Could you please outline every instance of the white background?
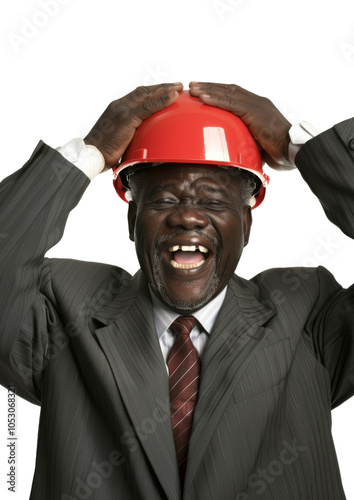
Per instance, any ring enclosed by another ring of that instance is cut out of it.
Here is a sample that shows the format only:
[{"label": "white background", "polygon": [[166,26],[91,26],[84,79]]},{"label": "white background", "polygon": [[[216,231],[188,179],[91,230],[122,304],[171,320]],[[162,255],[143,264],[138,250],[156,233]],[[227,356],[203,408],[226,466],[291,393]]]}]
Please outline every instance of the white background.
[{"label": "white background", "polygon": [[[354,5],[352,0],[180,0],[176,2],[157,0],[133,0],[129,2],[69,0],[6,0],[0,6],[1,36],[1,179],[21,167],[41,138],[54,148],[75,137],[84,136],[110,102],[142,84],[181,81],[187,86],[190,80],[236,83],[256,93],[269,97],[292,123],[307,119],[320,131],[354,115]],[[255,212],[252,236],[238,269],[239,274],[248,278],[269,267],[322,264],[332,271],[342,286],[350,286],[354,276],[353,259],[354,244],[326,219],[317,201],[296,171],[289,173],[275,173],[267,169],[271,179],[265,202]],[[119,265],[134,273],[138,267],[133,245],[128,238],[126,223],[126,205],[118,199],[112,187],[110,173],[105,173],[93,182],[77,208],[69,218],[64,238],[48,255],[106,262]],[[7,493],[6,474],[8,470],[6,442],[7,420],[7,390],[0,388],[0,495],[2,499],[28,499],[34,467],[39,409],[23,400],[17,400],[18,472],[17,493]],[[347,499],[354,499],[353,467],[354,429],[354,401],[348,401],[333,412],[333,430]],[[44,4],[51,5],[51,15],[45,14]],[[327,250],[323,251],[323,241],[327,242]]]}]

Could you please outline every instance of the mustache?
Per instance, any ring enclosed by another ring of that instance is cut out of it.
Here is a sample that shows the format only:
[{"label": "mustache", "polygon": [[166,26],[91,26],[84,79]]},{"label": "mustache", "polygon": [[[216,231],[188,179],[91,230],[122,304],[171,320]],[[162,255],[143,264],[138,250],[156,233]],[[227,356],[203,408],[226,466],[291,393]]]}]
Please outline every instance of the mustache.
[{"label": "mustache", "polygon": [[177,237],[182,236],[188,238],[201,238],[208,242],[215,250],[219,246],[219,242],[217,238],[212,238],[206,235],[200,230],[185,230],[181,229],[172,234],[160,236],[156,242],[156,250],[159,252],[166,243]]}]

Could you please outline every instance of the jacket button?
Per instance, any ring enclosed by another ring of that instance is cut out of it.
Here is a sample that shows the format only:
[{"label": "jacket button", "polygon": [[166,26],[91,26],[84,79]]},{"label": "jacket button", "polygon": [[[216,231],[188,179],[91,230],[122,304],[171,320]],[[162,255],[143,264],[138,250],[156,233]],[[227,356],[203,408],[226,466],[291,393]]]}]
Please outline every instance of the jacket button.
[{"label": "jacket button", "polygon": [[348,145],[350,150],[354,150],[354,138],[350,140]]}]

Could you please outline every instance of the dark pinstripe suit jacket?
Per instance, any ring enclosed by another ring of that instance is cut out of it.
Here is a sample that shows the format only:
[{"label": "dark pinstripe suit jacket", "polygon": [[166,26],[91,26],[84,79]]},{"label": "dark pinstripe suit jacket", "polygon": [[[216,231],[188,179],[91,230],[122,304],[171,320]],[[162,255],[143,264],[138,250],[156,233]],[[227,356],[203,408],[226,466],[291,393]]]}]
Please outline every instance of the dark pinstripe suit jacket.
[{"label": "dark pinstripe suit jacket", "polygon": [[[140,271],[133,278],[124,270],[107,265],[69,260],[43,259],[45,251],[60,239],[68,213],[78,202],[89,182],[85,176],[51,148],[40,142],[28,164],[0,184],[1,256],[0,380],[4,386],[15,385],[19,395],[41,406],[37,460],[31,500],[116,499],[178,500],[182,498],[170,421],[168,379],[155,330],[146,282]],[[331,410],[354,393],[354,289],[343,290],[325,268],[270,269],[249,281],[234,276],[230,282],[227,295],[203,356],[200,393],[194,421],[183,499],[188,500],[337,500],[345,498],[331,434]],[[350,236],[354,237],[354,151],[349,146],[354,139],[354,119],[341,124],[305,144],[296,159],[301,173],[323,205],[328,217]]]}]

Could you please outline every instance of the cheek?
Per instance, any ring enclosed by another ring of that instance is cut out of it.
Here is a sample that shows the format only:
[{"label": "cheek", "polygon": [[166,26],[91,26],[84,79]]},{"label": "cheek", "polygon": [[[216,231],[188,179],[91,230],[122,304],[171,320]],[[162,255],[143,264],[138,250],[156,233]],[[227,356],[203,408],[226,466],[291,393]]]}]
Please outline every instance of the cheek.
[{"label": "cheek", "polygon": [[160,225],[159,218],[152,214],[142,213],[137,218],[135,226],[135,230],[134,237],[135,237],[136,249],[139,260],[143,259],[145,261],[151,261],[151,254],[154,250],[159,229]]},{"label": "cheek", "polygon": [[227,268],[234,266],[235,261],[237,261],[241,255],[244,244],[243,221],[242,217],[235,215],[230,216],[225,216],[223,222],[219,227],[219,232],[222,248],[222,258],[224,266]]},{"label": "cheek", "polygon": [[149,236],[151,234],[147,225],[143,218],[137,222],[137,223],[135,227],[135,239],[137,252],[145,251],[146,253],[146,250],[149,246],[150,243]]}]

